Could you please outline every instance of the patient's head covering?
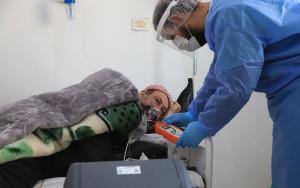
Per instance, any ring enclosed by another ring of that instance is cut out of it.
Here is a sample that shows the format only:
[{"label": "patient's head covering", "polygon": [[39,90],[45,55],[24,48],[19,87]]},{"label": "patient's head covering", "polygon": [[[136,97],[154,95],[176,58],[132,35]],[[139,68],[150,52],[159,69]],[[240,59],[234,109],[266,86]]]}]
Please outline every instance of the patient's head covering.
[{"label": "patient's head covering", "polygon": [[164,86],[156,84],[154,84],[152,85],[147,86],[144,90],[146,91],[149,90],[159,91],[163,93],[167,96],[169,104],[170,107],[173,101],[172,97],[170,93]]}]

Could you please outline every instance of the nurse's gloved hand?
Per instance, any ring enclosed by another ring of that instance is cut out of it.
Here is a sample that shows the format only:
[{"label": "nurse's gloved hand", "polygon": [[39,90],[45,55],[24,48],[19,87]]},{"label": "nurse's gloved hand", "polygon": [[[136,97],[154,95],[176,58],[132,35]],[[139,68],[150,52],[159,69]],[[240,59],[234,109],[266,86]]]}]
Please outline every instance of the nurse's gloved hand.
[{"label": "nurse's gloved hand", "polygon": [[186,112],[184,113],[176,113],[170,116],[163,120],[162,121],[175,126],[180,127],[185,127],[191,122],[196,121],[196,116],[195,118],[191,112]]},{"label": "nurse's gloved hand", "polygon": [[196,121],[189,123],[182,135],[179,139],[177,143],[176,142],[176,147],[194,147],[192,148],[198,147],[199,143],[207,136],[203,131],[201,128],[201,124],[199,121]]}]

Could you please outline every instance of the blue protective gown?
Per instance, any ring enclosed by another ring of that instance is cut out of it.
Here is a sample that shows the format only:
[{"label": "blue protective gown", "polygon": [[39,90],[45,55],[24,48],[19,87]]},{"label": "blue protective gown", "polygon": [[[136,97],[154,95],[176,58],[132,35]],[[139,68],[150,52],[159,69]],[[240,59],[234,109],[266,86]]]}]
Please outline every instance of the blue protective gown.
[{"label": "blue protective gown", "polygon": [[300,0],[212,0],[212,5],[206,21],[205,35],[210,49],[214,51],[214,59],[203,86],[198,93],[196,99],[190,104],[189,109],[203,125],[201,128],[204,133],[212,136],[232,119],[248,101],[253,91],[267,93],[269,111],[274,123],[273,132],[272,176],[273,186],[279,188],[300,188]]}]

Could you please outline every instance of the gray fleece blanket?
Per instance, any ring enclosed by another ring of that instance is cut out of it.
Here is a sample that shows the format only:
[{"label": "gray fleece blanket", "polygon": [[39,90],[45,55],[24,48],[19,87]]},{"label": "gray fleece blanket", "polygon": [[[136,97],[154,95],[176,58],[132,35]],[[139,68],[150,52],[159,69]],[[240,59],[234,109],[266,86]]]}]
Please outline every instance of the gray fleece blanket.
[{"label": "gray fleece blanket", "polygon": [[128,78],[116,71],[106,68],[95,73],[89,76],[81,82],[59,91],[39,94],[6,106],[0,107],[0,148],[17,140],[33,132],[37,128],[48,128],[67,127],[78,123],[85,117],[93,113],[97,110],[112,105],[119,104],[124,102],[133,101],[138,99],[138,91]]}]

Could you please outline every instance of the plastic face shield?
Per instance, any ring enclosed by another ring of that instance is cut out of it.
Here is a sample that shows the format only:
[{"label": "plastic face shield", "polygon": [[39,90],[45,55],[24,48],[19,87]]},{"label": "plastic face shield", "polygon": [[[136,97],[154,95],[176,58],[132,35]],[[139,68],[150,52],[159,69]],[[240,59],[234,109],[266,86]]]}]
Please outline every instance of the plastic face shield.
[{"label": "plastic face shield", "polygon": [[[163,37],[163,30],[169,30],[165,28],[164,27],[170,15],[170,12],[173,7],[177,5],[178,1],[179,0],[173,0],[169,5],[162,16],[157,27],[157,34],[156,39],[160,42],[165,44],[174,49],[191,57],[193,57],[194,53],[195,52],[191,52],[183,50],[178,49],[178,47],[174,45],[173,40],[173,38],[167,37]],[[171,29],[174,31],[168,32],[168,36],[172,36],[184,23],[187,20],[184,20],[184,21],[179,27]],[[189,14],[187,17],[188,18]],[[168,39],[165,39],[166,38]]]}]

